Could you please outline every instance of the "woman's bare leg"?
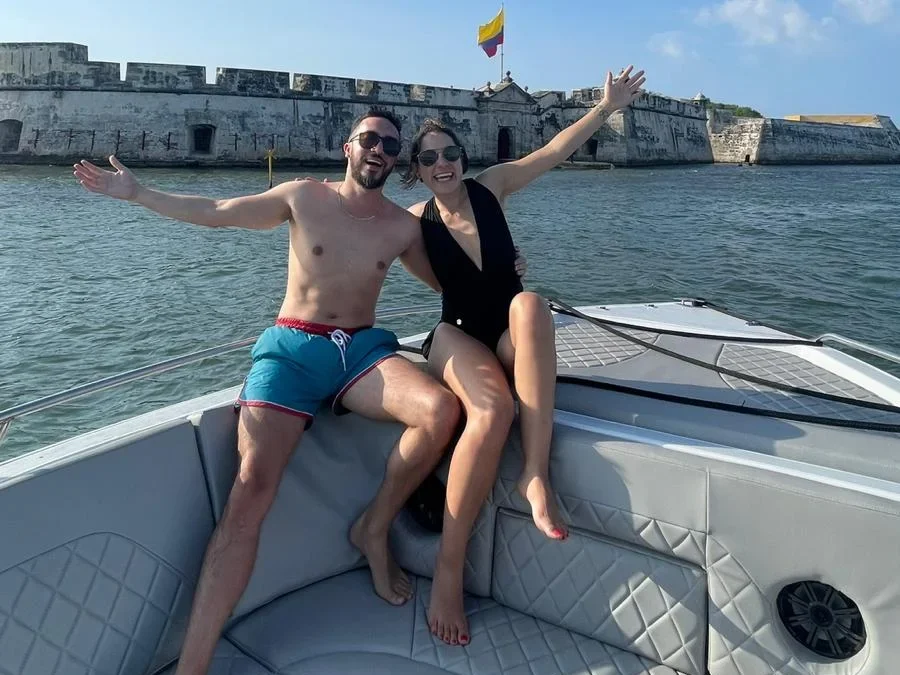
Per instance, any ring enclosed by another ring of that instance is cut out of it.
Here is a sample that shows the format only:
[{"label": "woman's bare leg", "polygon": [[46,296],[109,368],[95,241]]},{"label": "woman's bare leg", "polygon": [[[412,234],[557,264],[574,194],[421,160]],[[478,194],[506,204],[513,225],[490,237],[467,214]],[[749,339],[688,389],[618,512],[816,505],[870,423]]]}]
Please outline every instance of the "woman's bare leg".
[{"label": "woman's bare leg", "polygon": [[514,415],[514,405],[505,374],[495,355],[482,344],[453,326],[441,324],[435,333],[429,355],[429,370],[441,379],[460,400],[466,416],[466,424],[452,455],[448,478],[442,536],[436,562],[428,618],[432,632],[449,644],[467,644],[469,640],[468,626],[463,607],[463,574],[466,551],[474,522],[495,480],[500,458]]},{"label": "woman's bare leg", "polygon": [[518,484],[519,493],[530,503],[535,524],[547,536],[554,539],[565,539],[568,533],[549,482],[549,457],[552,432],[557,368],[553,319],[548,306],[541,296],[530,292],[521,292],[513,300],[510,307],[510,326],[498,343],[497,354],[506,369],[513,377],[516,394],[518,399],[524,457],[524,468]]}]

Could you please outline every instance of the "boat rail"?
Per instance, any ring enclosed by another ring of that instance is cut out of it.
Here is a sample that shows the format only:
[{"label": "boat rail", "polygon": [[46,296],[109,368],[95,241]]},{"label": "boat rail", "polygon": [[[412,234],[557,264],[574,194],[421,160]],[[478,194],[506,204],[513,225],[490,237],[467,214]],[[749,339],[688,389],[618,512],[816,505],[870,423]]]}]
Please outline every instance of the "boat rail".
[{"label": "boat rail", "polygon": [[828,341],[838,343],[856,350],[864,352],[886,360],[900,364],[900,354],[861,342],[836,333],[825,333],[814,339],[818,342],[824,342]]},{"label": "boat rail", "polygon": [[[17,419],[67,403],[81,397],[169,371],[177,369],[183,366],[234,352],[248,347],[254,344],[258,338],[248,338],[241,340],[205,349],[120,373],[84,384],[0,411],[0,445],[4,441],[13,422]],[[377,313],[377,320],[380,321],[421,314],[435,313],[440,311],[440,305],[429,304],[383,310]]]},{"label": "boat rail", "polygon": [[[5,440],[14,421],[20,418],[55,407],[85,396],[179,368],[183,366],[230,353],[246,348],[254,344],[257,338],[247,338],[241,340],[193,352],[73,387],[41,398],[0,411],[0,445]],[[815,338],[816,342],[834,342],[859,351],[900,364],[900,354],[861,342],[836,333],[825,333]],[[440,312],[440,305],[429,304],[383,310],[377,314],[377,320],[381,321],[408,316]]]}]

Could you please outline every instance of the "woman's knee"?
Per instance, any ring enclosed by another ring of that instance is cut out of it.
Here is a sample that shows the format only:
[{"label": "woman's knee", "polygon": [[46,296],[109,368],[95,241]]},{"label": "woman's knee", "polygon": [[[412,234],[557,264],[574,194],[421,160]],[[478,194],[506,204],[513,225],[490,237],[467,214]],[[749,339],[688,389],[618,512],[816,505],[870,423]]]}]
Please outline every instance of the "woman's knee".
[{"label": "woman's knee", "polygon": [[541,320],[545,320],[552,317],[549,307],[543,297],[536,293],[525,291],[516,295],[513,299],[510,306],[510,311],[511,319],[530,323]]},{"label": "woman's knee", "polygon": [[466,410],[466,429],[484,438],[499,436],[505,439],[508,434],[515,415],[515,405],[510,391],[494,393],[480,401]]}]

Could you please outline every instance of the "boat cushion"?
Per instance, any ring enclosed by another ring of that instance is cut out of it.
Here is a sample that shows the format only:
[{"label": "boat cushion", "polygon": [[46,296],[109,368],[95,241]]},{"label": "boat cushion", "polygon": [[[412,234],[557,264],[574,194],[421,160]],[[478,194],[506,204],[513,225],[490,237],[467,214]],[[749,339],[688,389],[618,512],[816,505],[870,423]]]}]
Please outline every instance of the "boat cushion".
[{"label": "boat cushion", "polygon": [[[271,671],[258,662],[244,654],[226,639],[221,639],[217,645],[212,661],[206,675],[271,675]],[[173,663],[156,675],[175,675],[177,663]]]},{"label": "boat cushion", "polygon": [[212,519],[192,424],[183,420],[141,429],[132,423],[122,423],[110,440],[95,444],[96,435],[84,435],[4,466],[11,474],[18,465],[32,464],[27,480],[8,482],[0,493],[0,608],[0,673],[23,675],[147,673],[177,657],[204,551],[212,531]]},{"label": "boat cushion", "polygon": [[[263,524],[258,553],[251,579],[234,612],[234,616],[241,616],[279,596],[320,580],[362,565],[364,560],[347,538],[350,526],[374,496],[383,477],[386,459],[403,430],[403,425],[367,420],[357,415],[336,416],[324,409],[307,432],[291,457],[280,484],[277,496]],[[196,420],[201,453],[207,472],[217,518],[221,517],[237,468],[236,428],[237,418],[232,405],[204,411]]]},{"label": "boat cushion", "polygon": [[[311,428],[306,432],[288,464],[275,501],[263,525],[258,555],[251,580],[233,614],[238,617],[285,593],[365,564],[361,556],[351,545],[347,536],[350,526],[374,496],[382,480],[388,456],[404,429],[401,424],[368,420],[358,415],[336,416],[324,407]],[[219,404],[193,416],[216,519],[220,518],[237,471],[237,416],[231,403]],[[399,565],[415,573],[430,576],[433,569],[439,536],[425,531],[403,510],[392,527],[392,543]],[[466,560],[466,589],[484,596],[490,595],[490,572],[493,538],[493,510],[489,502],[482,510],[473,529]],[[449,466],[449,452],[438,472],[445,477]]]},{"label": "boat cushion", "polygon": [[276,673],[288,675],[344,675],[348,673],[408,673],[476,675],[530,675],[534,673],[562,675],[676,675],[677,671],[645,658],[544,622],[485,598],[467,596],[465,604],[472,638],[468,646],[447,646],[431,635],[426,622],[426,605],[430,597],[431,581],[415,576],[415,597],[403,607],[393,607],[374,595],[368,570],[354,570],[286,595],[252,613],[229,631],[227,639]]},{"label": "boat cushion", "polygon": [[497,522],[492,596],[505,605],[693,675],[704,675],[706,632],[706,576],[701,568],[583,531],[573,529],[565,542],[550,540],[535,527],[530,517],[501,510]]}]

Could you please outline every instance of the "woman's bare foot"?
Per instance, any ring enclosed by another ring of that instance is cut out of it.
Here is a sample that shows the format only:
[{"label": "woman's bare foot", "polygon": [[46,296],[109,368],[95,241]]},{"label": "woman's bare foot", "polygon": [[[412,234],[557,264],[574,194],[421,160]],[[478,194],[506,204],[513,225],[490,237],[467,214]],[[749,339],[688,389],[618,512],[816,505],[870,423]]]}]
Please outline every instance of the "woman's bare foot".
[{"label": "woman's bare foot", "polygon": [[366,512],[351,527],[350,536],[350,541],[367,559],[370,569],[376,594],[393,605],[401,605],[407,602],[413,595],[411,582],[403,571],[396,563],[389,550],[387,535],[374,535],[366,531]]},{"label": "woman's bare foot", "polygon": [[468,624],[464,611],[463,594],[463,568],[461,564],[457,570],[438,561],[435,566],[430,602],[427,613],[428,623],[432,633],[447,644],[464,646],[469,643]]},{"label": "woman's bare foot", "polygon": [[548,537],[552,539],[563,540],[567,538],[568,530],[559,512],[558,506],[547,477],[536,474],[523,474],[518,483],[518,491],[531,505],[533,519],[537,527]]}]

